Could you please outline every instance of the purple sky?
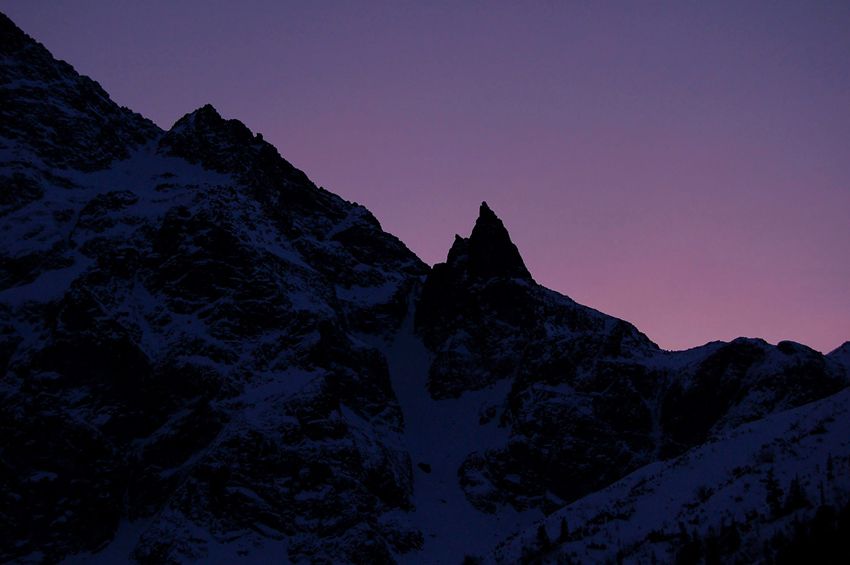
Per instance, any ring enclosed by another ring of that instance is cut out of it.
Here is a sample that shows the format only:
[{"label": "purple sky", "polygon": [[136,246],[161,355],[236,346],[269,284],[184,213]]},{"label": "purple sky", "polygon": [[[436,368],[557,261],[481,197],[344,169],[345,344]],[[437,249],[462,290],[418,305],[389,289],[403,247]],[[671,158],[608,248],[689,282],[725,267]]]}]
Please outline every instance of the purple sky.
[{"label": "purple sky", "polygon": [[167,127],[181,115],[207,102],[259,132],[317,183],[372,210],[384,226],[429,263],[443,260],[455,233],[468,234],[483,199],[503,218],[536,280],[583,303],[631,321],[665,348],[683,348],[740,335],[800,341],[827,352],[850,338],[850,2],[512,2],[273,2],[145,1],[2,1],[0,8],[58,56],[101,83],[115,99]]}]

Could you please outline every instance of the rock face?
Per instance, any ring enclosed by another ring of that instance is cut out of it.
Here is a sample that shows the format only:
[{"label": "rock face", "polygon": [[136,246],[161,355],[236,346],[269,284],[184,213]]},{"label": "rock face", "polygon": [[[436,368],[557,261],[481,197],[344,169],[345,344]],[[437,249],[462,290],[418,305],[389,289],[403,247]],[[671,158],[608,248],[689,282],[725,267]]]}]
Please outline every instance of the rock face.
[{"label": "rock face", "polygon": [[112,103],[96,84],[76,73],[2,18],[2,109],[3,191],[0,310],[0,436],[2,440],[0,474],[0,561],[38,555],[51,562],[73,552],[98,550],[110,541],[123,520],[149,521],[132,555],[145,563],[203,558],[226,537],[250,548],[256,540],[287,538],[291,558],[389,561],[390,555],[421,543],[416,534],[380,520],[387,511],[409,507],[411,463],[395,439],[403,424],[382,356],[363,342],[362,334],[391,334],[407,312],[407,294],[427,268],[403,244],[383,231],[370,212],[317,187],[239,122],[223,120],[209,105],[183,117],[168,133]]},{"label": "rock face", "polygon": [[[414,560],[445,544],[431,528],[437,520],[414,503],[428,484],[448,499],[435,502],[462,508],[506,534],[525,523],[514,517],[549,514],[647,464],[682,456],[688,449],[725,438],[740,426],[837,393],[848,384],[846,346],[826,357],[800,344],[744,339],[678,352],[662,351],[636,328],[540,286],[533,280],[501,220],[483,203],[469,239],[457,237],[445,263],[428,268],[366,210],[317,186],[238,120],[226,120],[209,104],[185,116],[167,131],[113,102],[95,82],[76,73],[0,14],[0,442],[0,561],[56,562],[68,557],[150,563],[250,559],[374,563]],[[438,435],[411,418],[441,417]],[[483,433],[455,433],[454,422],[469,421]],[[433,438],[451,443],[451,457],[441,458]],[[407,371],[428,376],[422,385],[403,379]],[[410,460],[413,445],[433,460]],[[404,414],[399,397],[417,412]],[[454,563],[463,552],[443,556]]]}]

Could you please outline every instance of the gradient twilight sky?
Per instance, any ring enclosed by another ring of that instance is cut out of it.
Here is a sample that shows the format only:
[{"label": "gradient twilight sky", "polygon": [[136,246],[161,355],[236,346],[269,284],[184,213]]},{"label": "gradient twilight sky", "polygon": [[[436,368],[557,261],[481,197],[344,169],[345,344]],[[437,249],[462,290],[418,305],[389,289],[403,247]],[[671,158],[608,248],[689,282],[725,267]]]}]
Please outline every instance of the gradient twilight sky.
[{"label": "gradient twilight sky", "polygon": [[455,233],[468,234],[483,199],[502,217],[536,280],[590,306],[631,321],[663,347],[678,349],[742,335],[800,341],[825,352],[850,339],[850,2],[482,2],[411,2],[11,1],[0,1],[0,9],[53,52],[102,84],[112,97],[167,128],[180,116],[208,102],[262,134],[318,184],[370,208],[385,227],[429,263],[443,260]]}]

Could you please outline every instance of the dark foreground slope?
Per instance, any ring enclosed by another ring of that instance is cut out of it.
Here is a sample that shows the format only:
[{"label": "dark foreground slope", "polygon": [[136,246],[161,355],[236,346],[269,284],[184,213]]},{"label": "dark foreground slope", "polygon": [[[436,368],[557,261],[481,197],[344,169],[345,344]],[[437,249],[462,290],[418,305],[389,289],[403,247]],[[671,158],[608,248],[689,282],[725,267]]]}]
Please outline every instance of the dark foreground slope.
[{"label": "dark foreground slope", "polygon": [[850,553],[850,434],[850,390],[738,427],[726,435],[673,459],[643,467],[607,488],[591,494],[558,511],[498,545],[495,551],[487,555],[487,562],[590,563],[609,562],[646,563],[844,563]]},{"label": "dark foreground slope", "polygon": [[741,339],[681,352],[664,352],[631,325],[576,303],[535,283],[502,223],[484,204],[470,238],[457,238],[446,263],[429,269],[364,209],[320,188],[238,121],[224,119],[209,105],[188,114],[167,131],[111,101],[106,93],[0,16],[0,512],[0,561],[125,560],[148,562],[275,560],[326,562],[460,561],[467,548],[485,549],[532,518],[571,509],[570,503],[650,464],[727,437],[742,425],[832,395],[847,385],[847,347],[826,357],[800,344]]}]

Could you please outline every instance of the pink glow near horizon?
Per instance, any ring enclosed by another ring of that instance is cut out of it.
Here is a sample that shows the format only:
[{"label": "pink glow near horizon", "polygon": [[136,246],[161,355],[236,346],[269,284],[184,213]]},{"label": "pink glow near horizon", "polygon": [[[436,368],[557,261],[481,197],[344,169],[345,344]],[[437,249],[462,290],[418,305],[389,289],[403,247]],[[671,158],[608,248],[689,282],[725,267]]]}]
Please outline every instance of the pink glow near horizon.
[{"label": "pink glow near horizon", "polygon": [[58,56],[99,81],[115,99],[167,127],[181,115],[207,102],[259,132],[320,185],[369,207],[383,224],[429,264],[443,260],[455,233],[468,234],[483,199],[503,218],[536,280],[583,303],[631,321],[662,346],[677,349],[741,335],[796,340],[828,352],[850,337],[850,4],[842,2],[579,3],[573,4],[409,3],[151,2],[7,2],[0,8]]}]

